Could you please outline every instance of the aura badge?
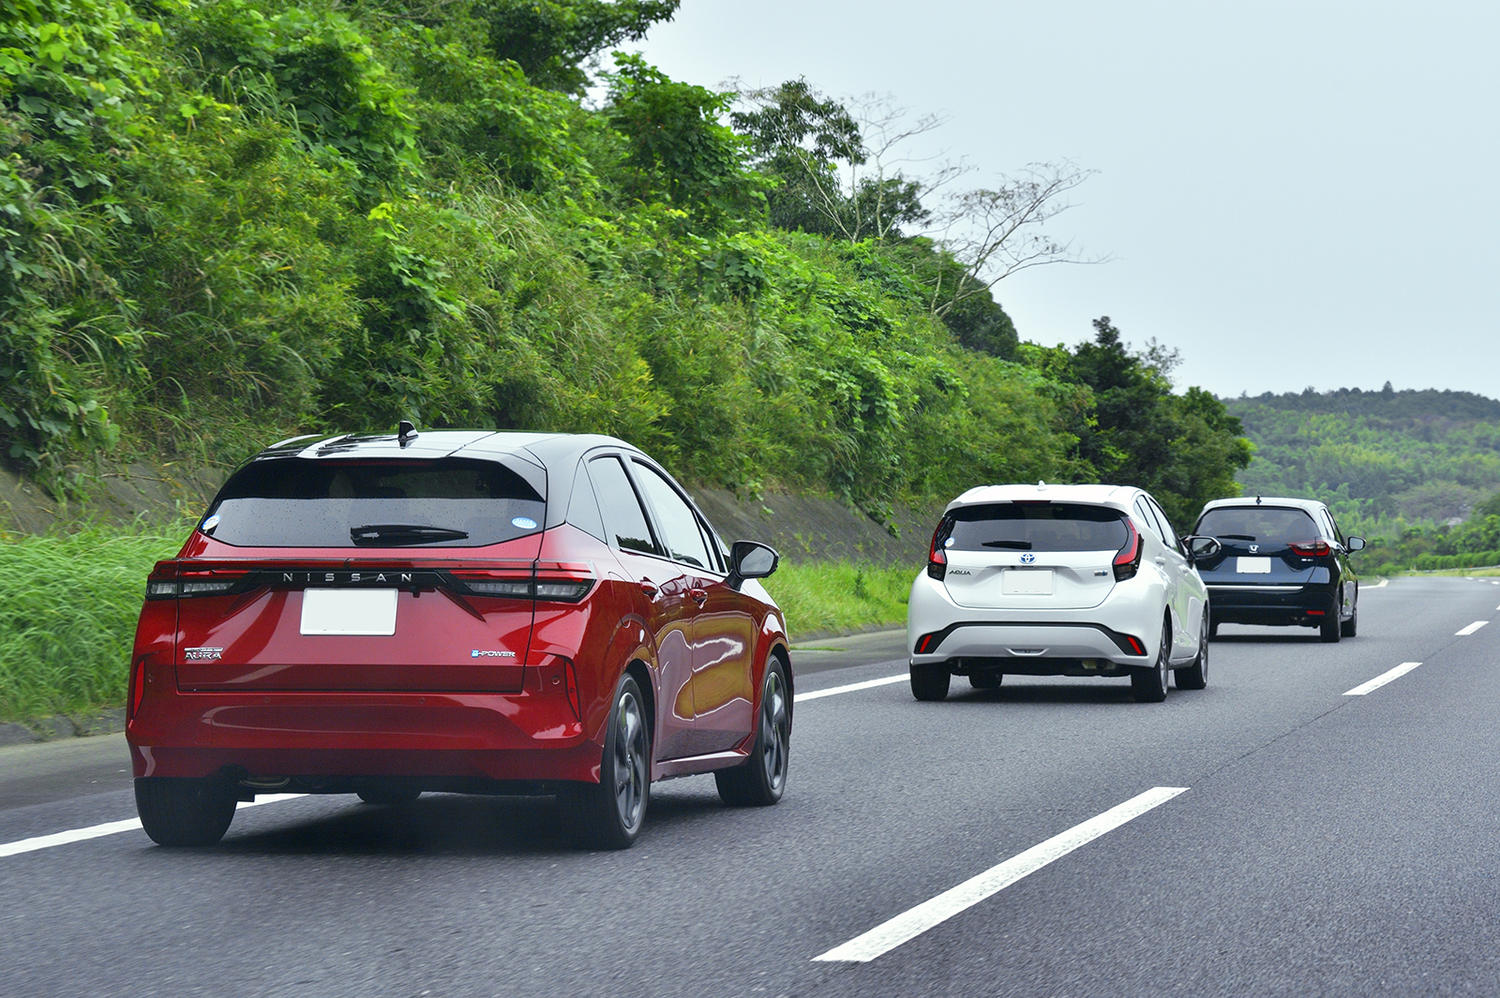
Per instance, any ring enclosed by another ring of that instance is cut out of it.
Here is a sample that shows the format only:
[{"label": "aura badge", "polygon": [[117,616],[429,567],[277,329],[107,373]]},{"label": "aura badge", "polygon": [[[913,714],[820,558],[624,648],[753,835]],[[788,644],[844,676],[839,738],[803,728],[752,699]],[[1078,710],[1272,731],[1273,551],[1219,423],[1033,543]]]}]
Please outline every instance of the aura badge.
[{"label": "aura badge", "polygon": [[188,662],[199,662],[218,661],[222,659],[223,647],[190,647],[184,649],[184,660]]}]

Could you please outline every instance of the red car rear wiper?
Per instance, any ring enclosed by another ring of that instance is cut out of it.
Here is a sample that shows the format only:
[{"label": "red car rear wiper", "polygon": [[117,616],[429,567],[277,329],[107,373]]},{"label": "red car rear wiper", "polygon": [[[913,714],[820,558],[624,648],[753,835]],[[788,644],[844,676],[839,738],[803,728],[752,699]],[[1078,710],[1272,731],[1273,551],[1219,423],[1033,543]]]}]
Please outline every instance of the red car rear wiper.
[{"label": "red car rear wiper", "polygon": [[470,535],[465,531],[437,526],[395,523],[391,524],[370,524],[352,527],[349,532],[352,541],[357,545],[372,545],[406,543],[418,544],[463,539]]}]

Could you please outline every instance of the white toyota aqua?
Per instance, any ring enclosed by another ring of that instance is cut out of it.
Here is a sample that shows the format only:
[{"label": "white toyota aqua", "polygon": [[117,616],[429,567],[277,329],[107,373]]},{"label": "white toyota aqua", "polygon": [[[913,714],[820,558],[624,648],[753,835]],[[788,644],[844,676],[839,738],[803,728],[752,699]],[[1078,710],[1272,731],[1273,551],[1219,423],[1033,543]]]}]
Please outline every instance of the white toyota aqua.
[{"label": "white toyota aqua", "polygon": [[1174,671],[1178,689],[1203,689],[1207,682],[1209,629],[1207,592],[1194,561],[1213,555],[1220,543],[1208,537],[1177,537],[1156,499],[1137,487],[1102,485],[993,485],[971,488],[948,505],[934,533],[925,570],[914,581],[909,602],[907,632],[912,693],[919,700],[943,700],[954,675],[966,676],[976,689],[998,688],[1005,674],[1130,677],[1135,698],[1146,703],[1164,700]]}]

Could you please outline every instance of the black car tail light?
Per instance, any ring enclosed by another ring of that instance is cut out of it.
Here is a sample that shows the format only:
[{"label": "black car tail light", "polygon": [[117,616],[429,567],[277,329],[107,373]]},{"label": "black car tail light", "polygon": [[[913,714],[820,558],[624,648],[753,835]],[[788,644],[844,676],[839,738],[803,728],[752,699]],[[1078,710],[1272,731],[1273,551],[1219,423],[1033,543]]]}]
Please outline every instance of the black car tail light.
[{"label": "black car tail light", "polygon": [[1287,546],[1294,554],[1304,557],[1322,557],[1331,554],[1331,547],[1327,542],[1320,540],[1315,540],[1298,543],[1291,543]]},{"label": "black car tail light", "polygon": [[591,590],[595,582],[592,566],[583,563],[539,562],[534,569],[465,569],[452,572],[452,576],[467,592],[476,595],[518,599],[531,599],[547,602],[580,602]]},{"label": "black car tail light", "polygon": [[175,561],[158,562],[147,580],[146,599],[167,599],[212,596],[228,594],[236,591],[249,581],[251,573],[246,569],[208,568],[185,568]]},{"label": "black car tail light", "polygon": [[951,531],[952,525],[952,520],[945,516],[939,523],[933,534],[929,549],[929,558],[927,568],[927,573],[931,578],[940,580],[945,577],[947,562],[946,551],[943,545]]},{"label": "black car tail light", "polygon": [[1128,537],[1113,559],[1113,573],[1116,581],[1124,581],[1134,577],[1138,571],[1143,552],[1143,545],[1138,531],[1128,517],[1122,520],[1127,529]]}]

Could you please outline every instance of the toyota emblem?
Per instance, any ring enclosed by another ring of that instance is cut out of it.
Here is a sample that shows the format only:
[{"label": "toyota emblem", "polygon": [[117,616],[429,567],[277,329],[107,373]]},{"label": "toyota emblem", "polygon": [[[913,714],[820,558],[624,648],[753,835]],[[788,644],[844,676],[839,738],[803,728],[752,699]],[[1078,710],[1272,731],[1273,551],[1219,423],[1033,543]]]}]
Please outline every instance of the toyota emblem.
[{"label": "toyota emblem", "polygon": [[1021,555],[1020,559],[1023,564],[1032,564],[1035,560],[1035,554],[1029,552]]}]

